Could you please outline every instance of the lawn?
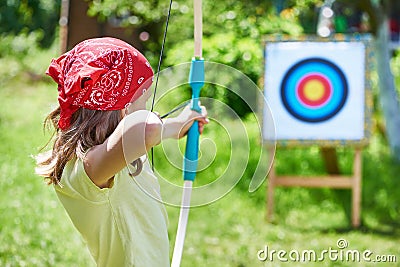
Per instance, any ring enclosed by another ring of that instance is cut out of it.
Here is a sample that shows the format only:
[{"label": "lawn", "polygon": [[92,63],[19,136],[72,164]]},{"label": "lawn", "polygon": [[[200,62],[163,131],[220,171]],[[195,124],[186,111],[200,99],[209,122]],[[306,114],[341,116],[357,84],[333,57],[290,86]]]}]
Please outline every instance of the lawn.
[{"label": "lawn", "polygon": [[[279,188],[276,193],[276,220],[274,224],[265,222],[265,184],[255,193],[250,194],[247,190],[254,159],[250,157],[250,166],[236,187],[227,195],[214,203],[191,210],[183,257],[182,266],[382,266],[400,266],[400,207],[399,180],[400,166],[391,160],[386,143],[380,135],[374,134],[370,144],[363,152],[363,163],[362,227],[353,230],[349,225],[339,197],[346,196],[345,192],[327,189]],[[23,72],[1,79],[0,98],[0,266],[94,266],[87,249],[59,202],[52,187],[45,185],[42,179],[34,174],[34,161],[31,156],[37,153],[50,136],[42,131],[42,120],[56,103],[56,86],[47,79],[36,80]],[[397,257],[396,263],[373,263],[330,260],[327,254],[324,261],[302,263],[289,260],[291,264],[279,261],[276,253],[273,260],[259,261],[258,256],[265,256],[264,250],[286,250],[286,259],[296,251],[315,250],[318,256],[324,250],[336,250],[338,239],[345,239],[348,245],[347,249],[360,251],[371,250],[373,260],[376,255],[393,255]],[[304,174],[322,173],[324,169],[317,146],[305,149],[278,149],[276,155],[277,172],[282,173],[292,173],[299,170]],[[170,243],[173,247],[179,212],[177,208],[168,206]],[[347,173],[351,170],[351,149],[340,147],[338,151],[340,167]],[[31,65],[37,64],[38,73],[43,72],[54,53],[50,51],[31,58]],[[213,130],[213,122],[204,135],[215,141],[216,147],[220,147],[222,130]],[[254,126],[249,119],[245,123],[249,130],[251,147],[258,146],[254,137]],[[222,157],[221,164],[230,157],[228,152],[221,151],[218,155]],[[208,172],[217,174],[220,169],[216,166]],[[7,65],[2,61],[2,73],[7,72]],[[163,167],[162,158],[158,157],[155,161]],[[172,170],[170,175],[175,176]]]}]

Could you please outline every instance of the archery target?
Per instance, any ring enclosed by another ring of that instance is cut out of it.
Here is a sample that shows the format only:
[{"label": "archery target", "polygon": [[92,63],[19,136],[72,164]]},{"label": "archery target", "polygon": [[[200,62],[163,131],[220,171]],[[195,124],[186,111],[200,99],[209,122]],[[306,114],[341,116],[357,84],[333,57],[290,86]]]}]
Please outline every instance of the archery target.
[{"label": "archery target", "polygon": [[310,58],[301,61],[292,66],[285,75],[282,80],[282,84],[280,89],[281,93],[281,97],[283,104],[289,113],[298,119],[307,122],[319,122],[327,120],[336,115],[343,107],[347,99],[348,87],[346,78],[342,71],[333,63],[321,58]]},{"label": "archery target", "polygon": [[326,41],[314,42],[274,42],[266,44],[265,57],[264,93],[273,115],[275,128],[275,137],[271,136],[268,130],[272,124],[266,117],[264,121],[263,134],[265,139],[290,140],[360,140],[364,138],[365,90],[365,44],[361,42],[330,42]]}]

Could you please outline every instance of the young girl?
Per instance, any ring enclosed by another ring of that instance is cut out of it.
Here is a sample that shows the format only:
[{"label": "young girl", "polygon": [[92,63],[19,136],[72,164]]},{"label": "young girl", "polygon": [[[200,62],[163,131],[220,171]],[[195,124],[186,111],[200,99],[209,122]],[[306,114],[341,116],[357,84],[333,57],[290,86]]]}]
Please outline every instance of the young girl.
[{"label": "young girl", "polygon": [[167,231],[167,215],[163,205],[147,194],[159,194],[159,186],[145,156],[147,151],[165,138],[182,138],[195,120],[199,121],[199,131],[202,132],[204,124],[208,123],[204,106],[202,114],[196,113],[187,107],[176,117],[162,121],[157,115],[146,110],[146,102],[151,94],[151,90],[147,90],[151,84],[153,72],[146,58],[130,45],[120,40],[106,37],[86,40],[80,43],[74,48],[57,59],[53,59],[47,73],[57,82],[59,107],[47,116],[45,123],[51,122],[56,129],[55,140],[52,150],[38,155],[36,172],[54,185],[57,195],[75,226],[81,234],[98,266],[141,266],[152,267],[169,266],[169,245]]}]

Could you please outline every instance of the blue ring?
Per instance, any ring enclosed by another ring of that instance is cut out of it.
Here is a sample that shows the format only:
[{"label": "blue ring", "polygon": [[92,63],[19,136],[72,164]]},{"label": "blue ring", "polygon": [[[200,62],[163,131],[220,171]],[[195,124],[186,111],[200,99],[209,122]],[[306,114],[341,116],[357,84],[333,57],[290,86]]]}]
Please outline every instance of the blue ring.
[{"label": "blue ring", "polygon": [[[308,58],[297,63],[290,68],[285,74],[281,84],[281,99],[288,112],[297,119],[307,122],[320,122],[328,120],[334,116],[342,109],[346,102],[348,94],[348,84],[345,75],[336,65],[329,61],[321,58]],[[297,98],[296,91],[299,83],[303,77],[310,74],[318,74],[326,77],[332,86],[332,90],[331,97],[327,103],[315,108],[305,105]]]}]

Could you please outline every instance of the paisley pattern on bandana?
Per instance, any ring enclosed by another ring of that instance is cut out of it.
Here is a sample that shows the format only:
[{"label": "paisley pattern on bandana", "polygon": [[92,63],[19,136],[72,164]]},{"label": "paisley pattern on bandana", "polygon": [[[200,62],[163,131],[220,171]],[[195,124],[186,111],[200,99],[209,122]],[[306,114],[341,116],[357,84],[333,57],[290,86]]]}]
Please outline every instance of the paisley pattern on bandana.
[{"label": "paisley pattern on bandana", "polygon": [[108,37],[85,40],[77,45],[73,49],[56,59],[53,59],[46,73],[58,84],[58,90],[59,94],[58,98],[61,109],[60,119],[58,124],[61,129],[65,130],[69,128],[72,114],[80,108],[96,110],[119,110],[124,108],[129,103],[135,100],[143,94],[150,86],[152,82],[153,72],[149,63],[143,55],[133,47],[121,40]]}]

